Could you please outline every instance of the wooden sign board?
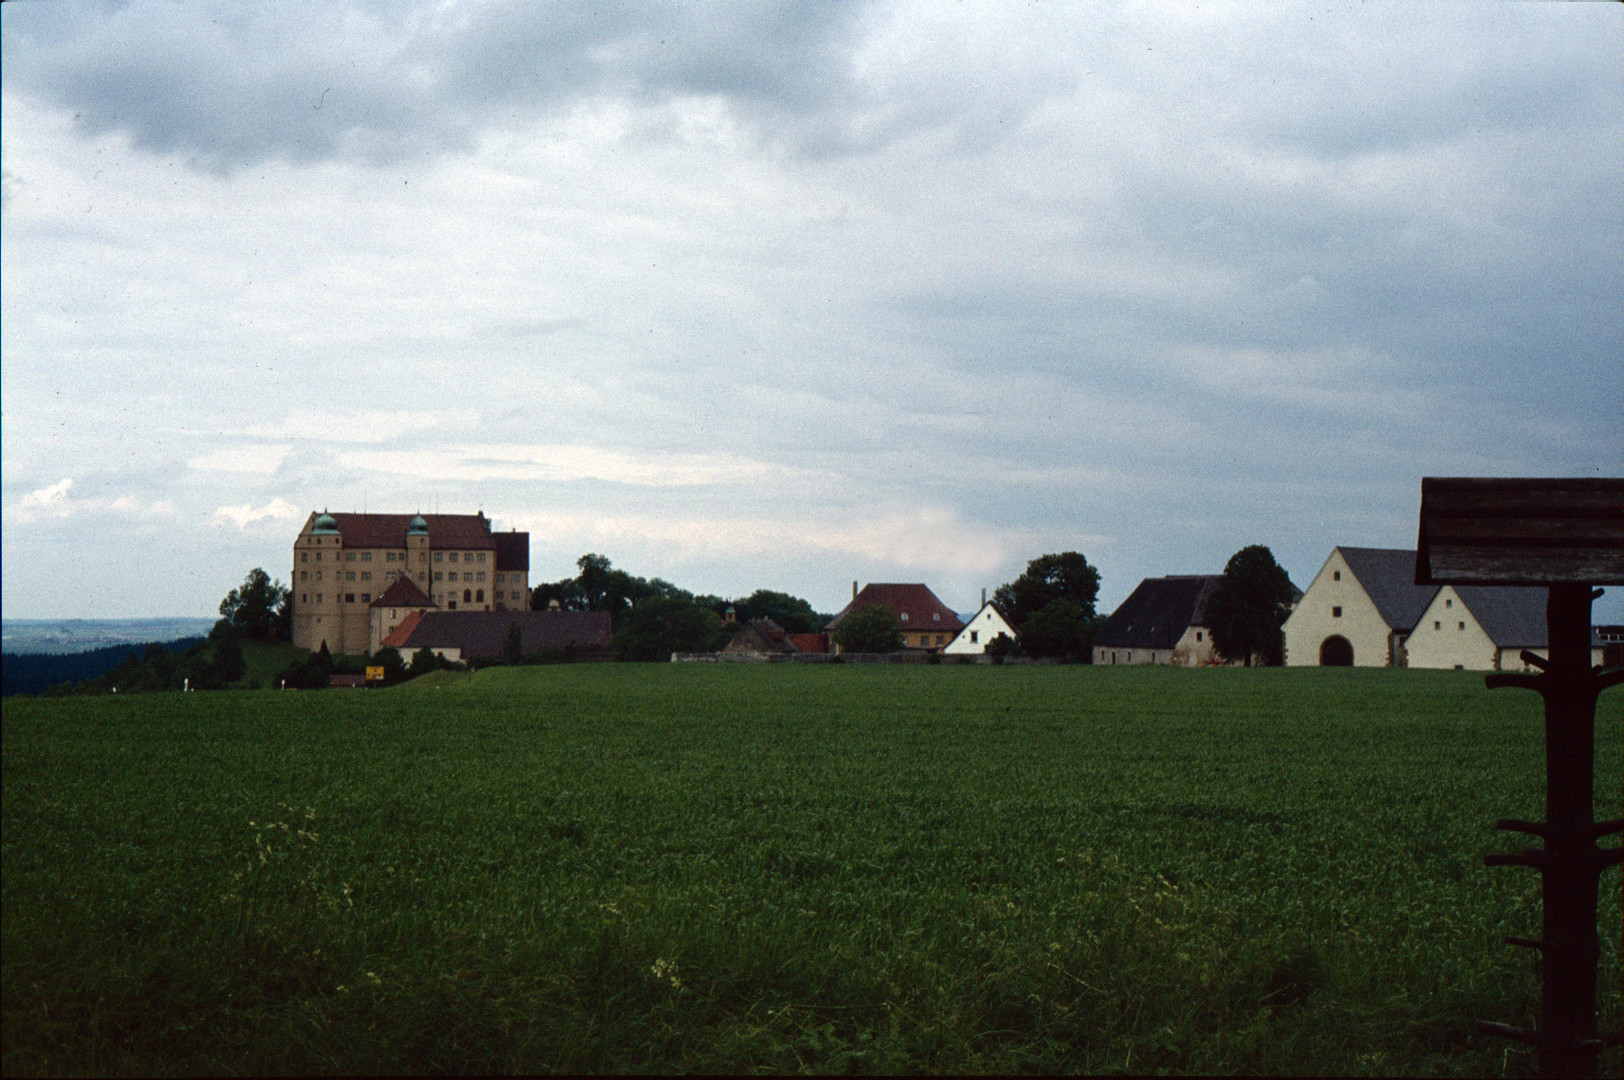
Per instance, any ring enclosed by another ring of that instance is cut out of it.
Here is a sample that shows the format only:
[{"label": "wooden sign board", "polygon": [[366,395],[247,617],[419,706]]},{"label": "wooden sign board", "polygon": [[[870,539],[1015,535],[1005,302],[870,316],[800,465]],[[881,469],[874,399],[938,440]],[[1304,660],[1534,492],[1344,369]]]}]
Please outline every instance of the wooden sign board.
[{"label": "wooden sign board", "polygon": [[1415,583],[1420,584],[1549,585],[1560,583],[1593,585],[1624,584],[1624,479],[1559,479],[1423,478]]}]

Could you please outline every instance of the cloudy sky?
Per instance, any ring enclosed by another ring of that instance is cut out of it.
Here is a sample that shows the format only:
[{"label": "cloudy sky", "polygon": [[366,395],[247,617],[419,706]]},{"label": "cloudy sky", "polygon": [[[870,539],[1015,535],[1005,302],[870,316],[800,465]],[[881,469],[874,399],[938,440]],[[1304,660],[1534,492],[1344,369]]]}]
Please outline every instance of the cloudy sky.
[{"label": "cloudy sky", "polygon": [[854,581],[924,581],[961,611],[1044,552],[1079,549],[1101,570],[1107,611],[1147,575],[1219,571],[1238,547],[1263,542],[1304,586],[1335,544],[1413,547],[1422,475],[1624,475],[1624,6],[1612,4],[599,3],[265,4],[139,1],[101,4],[5,3],[3,22],[3,617],[207,615],[252,565],[287,579],[293,535],[312,509],[475,512],[532,533],[532,581],[566,578],[585,551],[699,592],[789,591],[835,611]]}]

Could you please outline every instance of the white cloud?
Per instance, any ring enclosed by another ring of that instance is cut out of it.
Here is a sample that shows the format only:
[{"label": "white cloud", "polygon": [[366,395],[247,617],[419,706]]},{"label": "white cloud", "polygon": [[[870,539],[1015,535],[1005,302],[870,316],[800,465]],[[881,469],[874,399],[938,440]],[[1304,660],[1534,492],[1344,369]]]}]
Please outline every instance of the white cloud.
[{"label": "white cloud", "polygon": [[150,522],[173,518],[178,512],[176,505],[168,499],[144,500],[128,494],[115,497],[73,498],[69,493],[74,484],[73,478],[66,478],[54,484],[27,493],[19,500],[10,516],[14,523],[31,524],[46,518],[64,519],[81,514],[111,515]]},{"label": "white cloud", "polygon": [[27,521],[35,520],[42,514],[51,514],[57,516],[66,516],[72,511],[68,499],[68,492],[74,484],[72,478],[65,478],[55,484],[30,492],[21,499],[17,508],[22,520]]},{"label": "white cloud", "polygon": [[239,530],[244,530],[249,525],[258,522],[268,522],[279,525],[296,521],[305,515],[303,510],[279,497],[266,504],[258,507],[248,504],[218,507],[212,514],[217,521],[233,523]]}]

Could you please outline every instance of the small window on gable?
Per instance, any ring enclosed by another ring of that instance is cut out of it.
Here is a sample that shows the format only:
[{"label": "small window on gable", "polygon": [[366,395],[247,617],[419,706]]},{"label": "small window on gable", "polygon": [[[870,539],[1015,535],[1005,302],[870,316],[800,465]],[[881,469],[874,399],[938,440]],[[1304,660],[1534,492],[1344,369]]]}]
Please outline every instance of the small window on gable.
[{"label": "small window on gable", "polygon": [[1340,618],[1342,615],[1342,608],[1339,606],[1332,606],[1332,618]]},{"label": "small window on gable", "polygon": [[1434,627],[1435,631],[1441,630],[1441,621],[1434,621]]},{"label": "small window on gable", "polygon": [[1464,631],[1465,627],[1464,621],[1458,622],[1458,630]]},{"label": "small window on gable", "polygon": [[1446,598],[1446,608],[1452,608],[1453,603],[1452,598]]},{"label": "small window on gable", "polygon": [[1333,571],[1333,581],[1340,581],[1341,577],[1340,570],[1335,570],[1337,571]]}]

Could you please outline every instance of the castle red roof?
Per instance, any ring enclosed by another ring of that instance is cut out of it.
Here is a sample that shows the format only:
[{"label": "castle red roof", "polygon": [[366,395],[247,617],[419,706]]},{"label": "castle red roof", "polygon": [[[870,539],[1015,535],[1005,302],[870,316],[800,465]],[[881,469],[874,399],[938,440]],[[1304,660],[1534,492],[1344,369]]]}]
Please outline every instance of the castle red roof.
[{"label": "castle red roof", "polygon": [[[404,548],[408,526],[416,514],[332,513],[345,548]],[[421,515],[427,523],[430,547],[442,549],[458,549],[491,550],[495,548],[489,520],[481,514],[472,515],[430,514]],[[528,547],[528,534],[508,534],[523,535]]]}]

